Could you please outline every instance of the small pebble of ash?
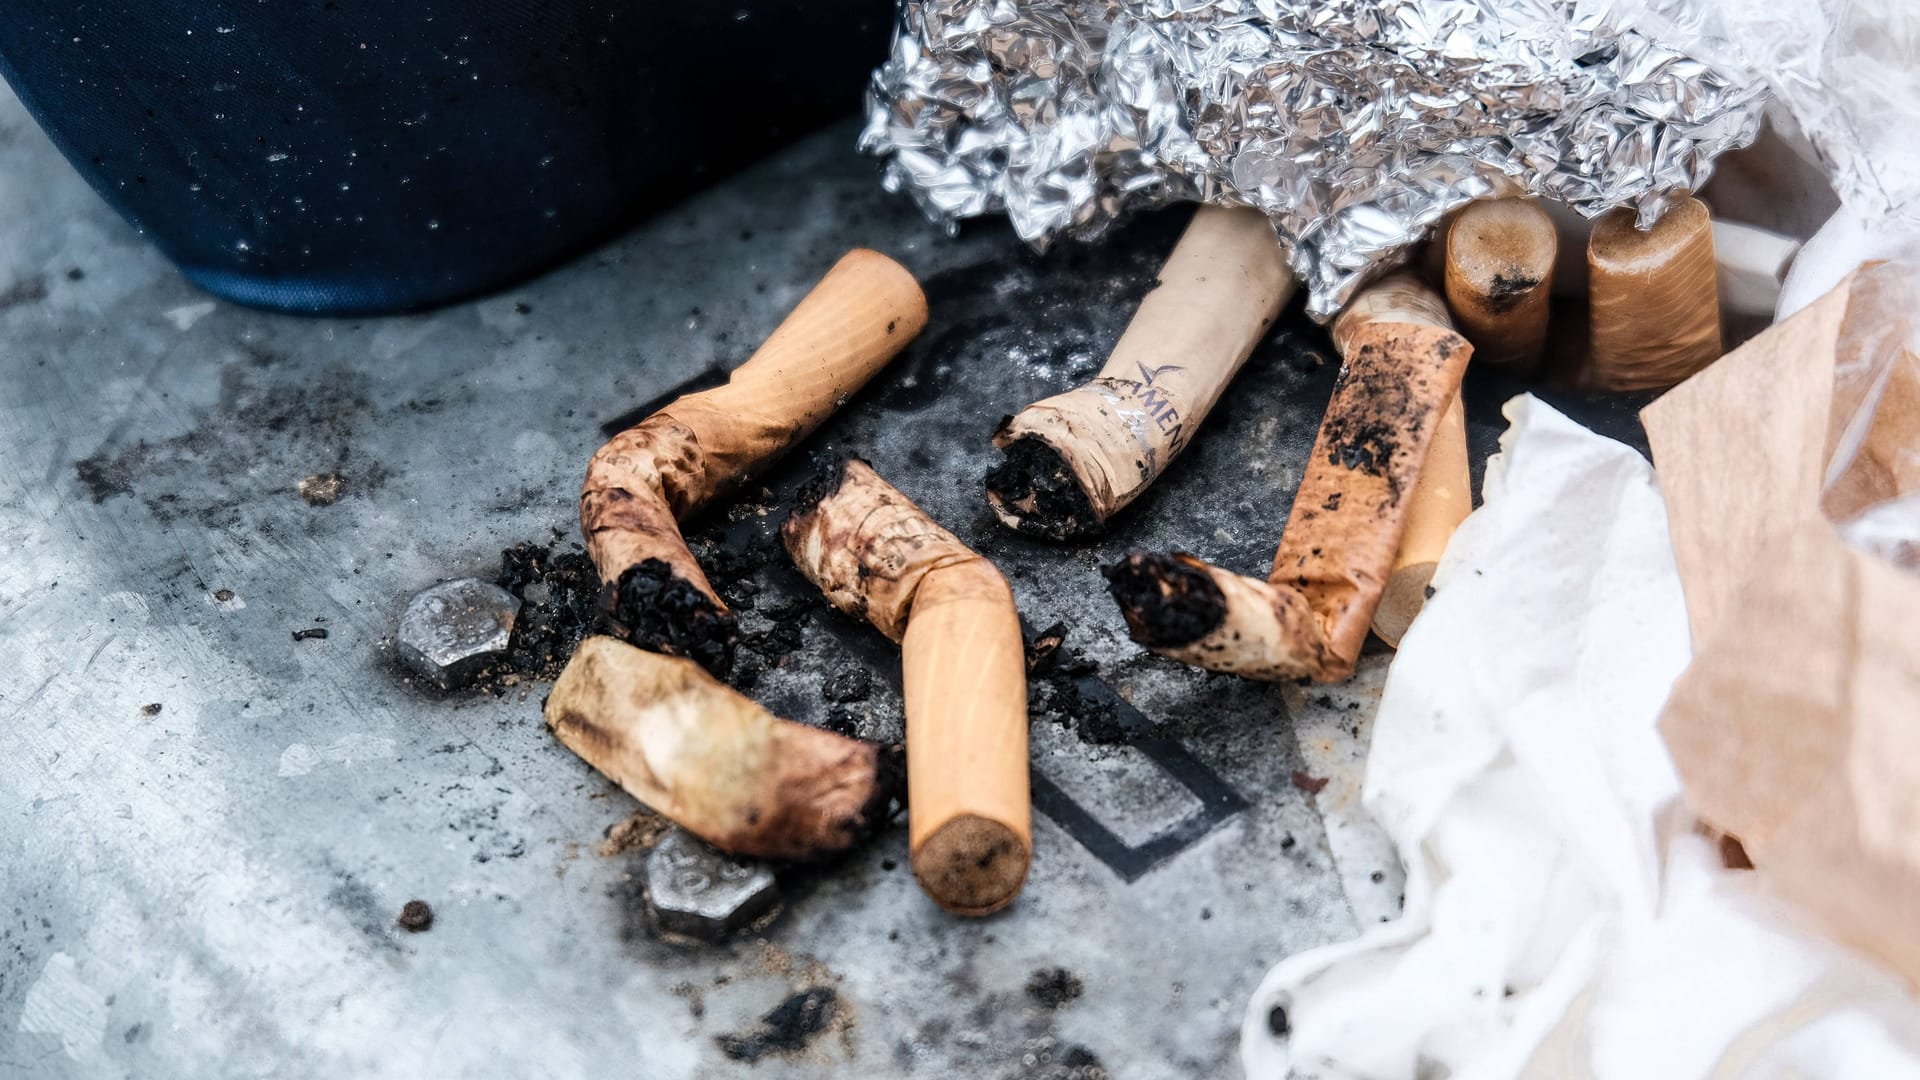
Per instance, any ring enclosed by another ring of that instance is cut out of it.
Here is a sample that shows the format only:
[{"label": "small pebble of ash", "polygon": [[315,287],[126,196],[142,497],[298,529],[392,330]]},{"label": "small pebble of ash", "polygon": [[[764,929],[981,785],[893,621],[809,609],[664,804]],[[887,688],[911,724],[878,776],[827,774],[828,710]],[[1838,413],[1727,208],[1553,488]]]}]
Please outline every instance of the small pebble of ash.
[{"label": "small pebble of ash", "polygon": [[822,686],[822,696],[829,702],[844,704],[866,701],[870,696],[872,687],[871,674],[863,667],[851,666],[835,672],[824,680]]},{"label": "small pebble of ash", "polygon": [[501,569],[494,582],[521,599],[522,605],[506,657],[495,668],[504,667],[507,671],[487,673],[496,679],[508,673],[544,680],[556,679],[581,639],[596,628],[601,618],[600,600],[601,584],[591,560],[577,544],[568,551],[524,541],[501,551]]},{"label": "small pebble of ash", "polygon": [[1079,998],[1084,991],[1084,984],[1078,976],[1063,967],[1054,966],[1038,969],[1031,973],[1025,985],[1025,992],[1033,1001],[1045,1008],[1052,1010],[1058,1009]]},{"label": "small pebble of ash", "polygon": [[[824,606],[824,600],[792,570],[772,525],[776,515],[729,524],[716,523],[687,537],[689,546],[717,593],[735,613],[754,612],[753,624],[760,627],[740,635],[728,683],[743,691],[751,689],[765,671],[778,667],[805,642],[805,623],[814,611]],[[762,577],[771,568],[784,568],[793,575],[797,587],[789,592],[771,593]]]},{"label": "small pebble of ash", "polygon": [[302,479],[298,485],[298,492],[308,504],[317,507],[331,506],[339,500],[346,491],[347,479],[339,473],[328,472],[315,474]]},{"label": "small pebble of ash", "polygon": [[1057,623],[1034,636],[1027,646],[1029,714],[1075,730],[1083,742],[1096,745],[1111,745],[1130,741],[1130,733],[1120,723],[1114,703],[1089,697],[1082,689],[1081,681],[1097,674],[1100,665],[1085,658],[1064,643],[1067,631],[1063,623]]},{"label": "small pebble of ash", "polygon": [[434,913],[430,905],[423,900],[416,899],[405,902],[396,922],[400,927],[410,932],[417,933],[430,929],[434,919]]}]

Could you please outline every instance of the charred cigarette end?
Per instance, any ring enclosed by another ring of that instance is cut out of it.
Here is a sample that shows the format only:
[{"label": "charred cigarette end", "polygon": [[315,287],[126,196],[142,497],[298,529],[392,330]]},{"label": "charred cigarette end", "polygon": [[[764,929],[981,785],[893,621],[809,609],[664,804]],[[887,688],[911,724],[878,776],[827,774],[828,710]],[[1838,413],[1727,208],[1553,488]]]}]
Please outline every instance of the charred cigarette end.
[{"label": "charred cigarette end", "polygon": [[1219,628],[1226,615],[1226,598],[1201,561],[1184,554],[1168,555],[1137,551],[1103,571],[1111,594],[1120,606],[1133,641],[1151,649],[1173,649],[1196,643]]},{"label": "charred cigarette end", "polygon": [[1042,439],[1022,436],[1004,446],[1005,458],[986,475],[985,482],[989,504],[1003,523],[1021,533],[1056,541],[1095,536],[1102,531],[1102,521],[1085,489],[1062,455]]},{"label": "charred cigarette end", "polygon": [[997,821],[974,815],[963,815],[951,819],[927,837],[912,851],[912,870],[926,892],[937,899],[943,908],[958,915],[983,916],[998,911],[1019,895],[1031,863],[1031,848],[1015,830]]},{"label": "charred cigarette end", "polygon": [[1201,668],[1264,681],[1275,681],[1322,674],[1335,662],[1327,648],[1321,624],[1306,599],[1295,589],[1226,572],[1186,553],[1167,556],[1137,552],[1107,571],[1111,591],[1120,605],[1134,640],[1160,655]]},{"label": "charred cigarette end", "polygon": [[543,716],[556,738],[636,798],[718,848],[734,854],[789,860],[815,859],[846,850],[887,822],[896,789],[898,766],[889,754],[874,745],[780,719],[710,676],[692,661],[644,651],[608,637],[591,637],[583,642],[547,699]]},{"label": "charred cigarette end", "polygon": [[716,604],[704,591],[676,575],[672,567],[660,559],[648,559],[622,573],[617,582],[605,589],[606,610],[632,643],[649,650],[692,659],[712,674],[723,678],[731,670],[737,637],[736,616]]},{"label": "charred cigarette end", "polygon": [[792,515],[796,517],[814,514],[821,503],[833,497],[845,483],[847,462],[856,461],[867,464],[863,459],[851,455],[836,460],[819,470],[802,485],[796,493]]}]

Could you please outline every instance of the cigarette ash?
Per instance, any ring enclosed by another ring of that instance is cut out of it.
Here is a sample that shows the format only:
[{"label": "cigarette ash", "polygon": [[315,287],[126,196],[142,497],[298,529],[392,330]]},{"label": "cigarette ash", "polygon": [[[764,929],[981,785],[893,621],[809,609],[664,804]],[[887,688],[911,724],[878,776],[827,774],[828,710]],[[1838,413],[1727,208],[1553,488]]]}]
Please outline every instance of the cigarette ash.
[{"label": "cigarette ash", "polygon": [[217,401],[186,413],[192,427],[168,438],[140,439],[127,446],[110,437],[90,455],[73,463],[75,477],[86,496],[97,505],[125,496],[139,501],[160,525],[191,519],[209,528],[236,528],[247,534],[267,531],[272,523],[255,510],[291,501],[318,509],[378,494],[392,475],[382,463],[365,457],[361,427],[381,410],[368,377],[339,367],[290,378],[277,371],[288,359],[255,343],[234,343],[220,368]]},{"label": "cigarette ash", "polygon": [[1148,647],[1175,648],[1196,642],[1218,627],[1226,614],[1226,600],[1219,587],[1206,572],[1184,562],[1180,556],[1134,551],[1120,562],[1102,569],[1111,594],[1120,607],[1133,640]]},{"label": "cigarette ash", "polygon": [[804,1049],[819,1035],[833,1025],[843,1008],[837,993],[831,987],[814,987],[796,993],[784,1000],[765,1015],[756,1027],[745,1031],[721,1035],[715,1040],[722,1054],[732,1060],[752,1064],[771,1055],[788,1055]]},{"label": "cigarette ash", "polygon": [[628,569],[608,591],[607,602],[613,623],[625,631],[625,636],[635,644],[652,651],[690,658],[721,679],[731,671],[738,637],[737,621],[731,612],[719,609],[704,593],[674,573],[672,567],[660,559],[648,559]]},{"label": "cigarette ash", "polygon": [[1065,645],[1066,624],[1057,623],[1028,639],[1026,646],[1029,718],[1049,721],[1074,732],[1083,742],[1095,745],[1114,745],[1133,741],[1134,733],[1121,722],[1118,708],[1111,695],[1098,681],[1099,664],[1082,656],[1078,650]]},{"label": "cigarette ash", "polygon": [[1046,1009],[1056,1010],[1077,999],[1084,993],[1084,984],[1078,976],[1065,968],[1056,966],[1038,969],[1031,973],[1025,985],[1025,992],[1032,1001]]},{"label": "cigarette ash", "polygon": [[1103,527],[1089,498],[1059,452],[1038,438],[1017,438],[1005,448],[1005,458],[985,475],[985,489],[1003,511],[1013,516],[1007,519],[1022,533],[1056,541],[1098,535]]},{"label": "cigarette ash", "polygon": [[[525,540],[503,550],[495,583],[522,600],[507,652],[478,673],[458,691],[443,691],[395,661],[394,668],[408,685],[435,694],[488,694],[498,697],[525,683],[556,680],[584,636],[605,629],[600,603],[602,590],[595,568],[578,543],[565,548]],[[556,539],[564,534],[555,529]]]}]

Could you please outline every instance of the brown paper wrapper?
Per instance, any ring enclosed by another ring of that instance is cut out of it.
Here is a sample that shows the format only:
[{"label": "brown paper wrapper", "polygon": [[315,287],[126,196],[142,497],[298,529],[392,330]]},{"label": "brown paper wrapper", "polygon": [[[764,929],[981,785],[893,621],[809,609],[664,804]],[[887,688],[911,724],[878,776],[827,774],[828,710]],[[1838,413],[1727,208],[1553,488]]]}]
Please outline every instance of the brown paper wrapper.
[{"label": "brown paper wrapper", "polygon": [[1920,983],[1920,637],[1912,617],[1920,608],[1920,578],[1882,553],[1848,544],[1841,529],[1916,492],[1903,464],[1920,444],[1920,418],[1911,406],[1920,363],[1908,349],[1914,316],[1911,268],[1889,267],[1858,272],[1825,298],[1751,341],[1662,398],[1643,413],[1667,507],[1695,645],[1695,659],[1676,684],[1660,724],[1694,810],[1714,828],[1738,838],[1766,886],[1816,914],[1837,937],[1877,955]]}]

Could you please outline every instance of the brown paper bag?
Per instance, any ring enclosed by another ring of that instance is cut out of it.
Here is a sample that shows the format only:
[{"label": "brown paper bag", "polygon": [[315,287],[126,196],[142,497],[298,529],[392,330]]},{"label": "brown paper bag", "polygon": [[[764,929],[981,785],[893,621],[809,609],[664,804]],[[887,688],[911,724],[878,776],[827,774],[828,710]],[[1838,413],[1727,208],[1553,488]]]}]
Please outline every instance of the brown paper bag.
[{"label": "brown paper bag", "polygon": [[1920,274],[1911,266],[1865,267],[1815,304],[1743,346],[1653,404],[1643,413],[1667,507],[1694,640],[1695,659],[1676,684],[1660,724],[1696,814],[1740,840],[1768,887],[1814,913],[1838,938],[1878,955],[1920,985],[1920,573],[1915,573],[1916,507],[1920,507],[1920,359],[1912,352]]}]

